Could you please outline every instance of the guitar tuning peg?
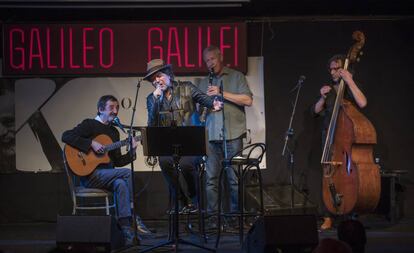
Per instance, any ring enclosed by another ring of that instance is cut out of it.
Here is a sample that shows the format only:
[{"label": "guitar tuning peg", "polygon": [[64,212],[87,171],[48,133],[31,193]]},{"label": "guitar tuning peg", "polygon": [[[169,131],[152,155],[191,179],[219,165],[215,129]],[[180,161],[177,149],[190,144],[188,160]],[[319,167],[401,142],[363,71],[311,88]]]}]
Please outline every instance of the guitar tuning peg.
[{"label": "guitar tuning peg", "polygon": [[360,51],[360,55],[363,55],[363,51]]},{"label": "guitar tuning peg", "polygon": [[358,62],[360,62],[360,58],[359,57],[355,60]]}]

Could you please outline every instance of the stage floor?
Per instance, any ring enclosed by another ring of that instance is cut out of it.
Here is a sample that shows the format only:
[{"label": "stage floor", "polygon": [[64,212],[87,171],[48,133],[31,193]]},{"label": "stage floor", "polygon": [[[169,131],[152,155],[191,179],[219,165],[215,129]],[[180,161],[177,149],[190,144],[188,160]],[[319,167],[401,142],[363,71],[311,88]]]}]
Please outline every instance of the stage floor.
[{"label": "stage floor", "polygon": [[[0,252],[5,253],[38,253],[55,252],[56,244],[56,223],[27,223],[23,224],[0,224]],[[366,248],[366,253],[387,253],[392,252],[405,253],[414,252],[414,218],[403,218],[396,223],[392,223],[380,217],[361,217],[360,219],[366,228],[368,240]],[[144,239],[141,246],[120,251],[123,252],[136,252],[166,240],[168,227],[166,221],[145,221],[146,225],[157,230],[156,238],[150,239]],[[217,252],[240,252],[241,248],[238,235],[234,233],[224,233],[221,238],[219,247]],[[180,252],[186,253],[195,252],[208,252],[193,246],[179,244]],[[337,231],[335,229],[328,231],[319,232],[319,239],[328,238],[337,238]],[[187,232],[182,232],[180,238],[199,244],[200,238]],[[215,235],[211,233],[205,246],[213,248],[215,241]],[[153,252],[163,252],[172,250],[172,247],[162,247]]]}]

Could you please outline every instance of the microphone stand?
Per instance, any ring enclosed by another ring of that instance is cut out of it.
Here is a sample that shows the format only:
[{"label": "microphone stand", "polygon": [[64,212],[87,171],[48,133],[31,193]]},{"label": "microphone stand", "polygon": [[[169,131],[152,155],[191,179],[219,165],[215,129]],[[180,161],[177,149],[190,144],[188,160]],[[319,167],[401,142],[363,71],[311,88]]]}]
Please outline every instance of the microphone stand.
[{"label": "microphone stand", "polygon": [[[226,136],[225,118],[224,107],[224,96],[223,85],[223,81],[221,80],[220,86],[219,88],[221,96],[221,101],[223,102],[222,115],[222,136],[223,142],[224,158],[227,162],[228,157],[226,141],[227,141]],[[229,164],[225,164],[227,168],[228,165]]]},{"label": "microphone stand", "polygon": [[299,80],[298,84],[297,85],[294,89],[298,88],[297,89],[297,91],[295,99],[293,106],[289,124],[288,129],[286,132],[285,139],[284,148],[283,146],[282,156],[285,156],[286,149],[289,153],[289,161],[288,159],[290,173],[291,195],[291,212],[293,212],[294,204],[294,186],[295,188],[294,181],[294,151],[289,149],[288,144],[289,140],[294,136],[294,132],[292,126],[293,121],[295,114],[298,99],[299,95],[302,85],[303,81]]},{"label": "microphone stand", "polygon": [[[225,118],[224,103],[224,96],[223,81],[221,80],[219,88],[221,101],[223,102],[223,106],[221,110],[222,118],[222,136],[224,157],[222,163],[222,170],[219,177],[220,178],[224,170],[230,166],[230,161],[228,161],[227,141],[226,136]],[[217,233],[217,237],[216,241],[215,248],[218,248],[219,239],[221,235],[221,204],[222,206],[221,199],[221,180],[219,180],[218,185],[218,207],[217,226],[218,228]]]},{"label": "microphone stand", "polygon": [[[132,110],[132,115],[128,133],[129,147],[129,152],[131,157],[134,157],[134,153],[135,151],[132,147],[132,138],[134,138],[132,134],[133,130],[133,125],[136,108],[138,97],[139,90],[141,86],[142,79],[139,79],[137,86],[134,103]],[[132,160],[131,162],[131,182],[132,194],[131,198],[132,206],[131,208],[132,212],[132,217],[133,221],[132,222],[134,229],[134,237],[135,237],[137,241],[139,241],[138,236],[136,220],[135,204],[135,200],[134,196],[135,192],[134,175],[134,164]]]},{"label": "microphone stand", "polygon": [[[170,111],[172,119],[171,120],[171,127],[177,127],[177,122],[175,118],[175,113],[173,107],[175,102],[174,87],[174,83],[172,83],[171,88],[171,98]],[[177,82],[177,85],[179,85],[179,82]],[[178,186],[178,182],[177,180],[177,184]],[[176,196],[177,198],[179,197],[177,196]]]}]

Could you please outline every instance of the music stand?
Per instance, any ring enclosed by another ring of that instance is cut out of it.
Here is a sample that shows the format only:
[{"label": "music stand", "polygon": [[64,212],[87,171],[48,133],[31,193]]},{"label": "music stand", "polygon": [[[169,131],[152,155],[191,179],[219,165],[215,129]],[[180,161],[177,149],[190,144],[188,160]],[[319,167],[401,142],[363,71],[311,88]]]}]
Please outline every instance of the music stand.
[{"label": "music stand", "polygon": [[[201,156],[206,155],[206,141],[205,126],[198,126],[178,127],[147,127],[142,129],[143,152],[145,156],[173,156],[175,175],[177,182],[179,181],[179,163],[181,156]],[[172,239],[158,244],[142,250],[139,252],[147,252],[160,247],[168,245],[173,245],[176,253],[178,250],[178,244],[181,243],[190,245],[210,251],[215,252],[216,250],[179,238],[179,225],[178,202],[178,186],[176,186],[175,191],[174,208],[175,210],[173,222],[173,234]]]}]

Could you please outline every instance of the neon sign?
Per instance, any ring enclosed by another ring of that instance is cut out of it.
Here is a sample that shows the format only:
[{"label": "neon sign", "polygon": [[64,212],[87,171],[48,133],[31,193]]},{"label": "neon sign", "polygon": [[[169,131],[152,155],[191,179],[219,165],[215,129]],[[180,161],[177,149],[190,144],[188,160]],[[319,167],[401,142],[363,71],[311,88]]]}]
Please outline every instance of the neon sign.
[{"label": "neon sign", "polygon": [[245,73],[247,69],[246,42],[246,23],[195,23],[189,24],[183,23],[121,24],[6,24],[3,29],[4,43],[3,53],[4,57],[3,76],[44,76],[77,75],[81,76],[122,75],[133,76],[145,74],[146,64],[150,59],[161,58],[173,65],[175,74],[204,74],[206,71],[202,56],[203,49],[211,44],[218,46],[222,51],[226,65],[239,70]]}]

